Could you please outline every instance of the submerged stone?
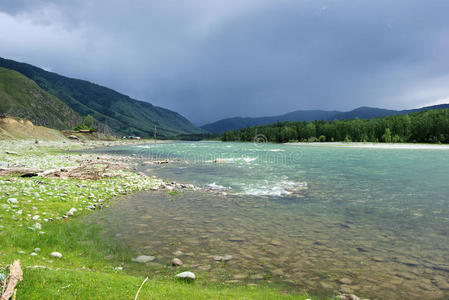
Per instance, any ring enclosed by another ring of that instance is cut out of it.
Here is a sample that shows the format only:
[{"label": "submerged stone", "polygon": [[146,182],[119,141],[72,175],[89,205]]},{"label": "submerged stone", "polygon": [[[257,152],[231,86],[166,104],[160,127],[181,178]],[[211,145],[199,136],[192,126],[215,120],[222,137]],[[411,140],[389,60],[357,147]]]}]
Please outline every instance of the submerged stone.
[{"label": "submerged stone", "polygon": [[171,264],[174,266],[182,266],[183,264],[183,263],[180,259],[176,258],[175,258],[171,260]]},{"label": "submerged stone", "polygon": [[352,282],[352,280],[348,278],[342,278],[338,280],[341,284],[351,284]]},{"label": "submerged stone", "polygon": [[234,257],[230,255],[225,255],[223,256],[215,256],[214,259],[216,261],[221,261],[225,262],[230,260]]},{"label": "submerged stone", "polygon": [[131,260],[135,262],[142,263],[150,262],[156,259],[155,258],[154,256],[140,255],[136,257]]}]

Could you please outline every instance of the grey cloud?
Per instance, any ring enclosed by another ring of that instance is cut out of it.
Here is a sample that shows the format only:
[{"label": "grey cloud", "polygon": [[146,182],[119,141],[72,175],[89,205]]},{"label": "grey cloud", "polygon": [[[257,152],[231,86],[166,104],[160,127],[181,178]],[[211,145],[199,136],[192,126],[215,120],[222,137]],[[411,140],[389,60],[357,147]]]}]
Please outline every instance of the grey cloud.
[{"label": "grey cloud", "polygon": [[[419,0],[377,1],[346,0],[342,1],[254,1],[135,1],[128,3],[121,1],[18,1],[0,5],[0,21],[15,28],[0,27],[0,38],[8,39],[8,44],[0,47],[0,55],[50,68],[55,72],[86,79],[106,85],[140,99],[178,111],[195,122],[200,123],[237,115],[251,116],[277,114],[299,109],[349,109],[364,105],[398,108],[421,106],[438,99],[449,97],[449,21],[446,16],[449,6],[449,2],[440,0],[423,2]],[[33,45],[27,49],[23,47],[23,40],[31,40]]]}]

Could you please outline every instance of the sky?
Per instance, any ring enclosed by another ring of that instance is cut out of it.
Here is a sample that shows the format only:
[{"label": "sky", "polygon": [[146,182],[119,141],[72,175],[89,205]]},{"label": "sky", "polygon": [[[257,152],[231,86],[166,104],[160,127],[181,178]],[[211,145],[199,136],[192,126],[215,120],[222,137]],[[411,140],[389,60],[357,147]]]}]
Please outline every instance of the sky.
[{"label": "sky", "polygon": [[445,0],[250,0],[136,0],[132,1],[108,0],[0,0],[0,56],[32,64],[63,75],[87,80],[109,87],[138,99],[180,112],[195,124],[203,124],[232,116],[267,116],[308,109],[350,110],[360,106],[371,106],[395,109],[414,108],[432,104],[449,103],[449,1]]}]

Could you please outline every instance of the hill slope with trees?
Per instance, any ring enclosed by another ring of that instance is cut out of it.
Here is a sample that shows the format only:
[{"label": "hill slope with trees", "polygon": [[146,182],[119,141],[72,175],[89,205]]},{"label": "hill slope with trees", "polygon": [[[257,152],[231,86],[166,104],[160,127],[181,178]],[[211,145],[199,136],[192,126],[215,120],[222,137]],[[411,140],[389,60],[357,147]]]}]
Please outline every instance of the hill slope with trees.
[{"label": "hill slope with trees", "polygon": [[267,141],[280,143],[296,141],[311,142],[319,141],[324,142],[342,141],[347,142],[399,142],[422,143],[449,143],[449,109],[437,109],[381,118],[323,121],[295,122],[285,122],[262,126],[250,127],[236,131],[228,131],[223,134],[222,141],[252,141],[257,134],[262,134],[266,136]]},{"label": "hill slope with trees", "polygon": [[59,129],[70,129],[77,125],[82,119],[76,112],[56,97],[48,93],[42,89],[33,81],[18,72],[0,67],[0,114],[6,116],[10,116],[22,118],[30,120],[34,124]]},{"label": "hill slope with trees", "polygon": [[21,63],[8,59],[0,58],[0,67],[11,69],[19,72],[37,83],[42,89],[55,96],[61,100],[80,115],[83,116],[91,115],[98,121],[104,124],[111,129],[113,133],[121,135],[135,135],[145,137],[153,136],[154,128],[156,128],[159,135],[164,136],[170,136],[180,134],[187,134],[202,133],[203,131],[195,126],[183,116],[173,111],[160,107],[155,106],[150,103],[136,100],[108,88],[83,80],[75,79],[62,76],[25,63]]}]

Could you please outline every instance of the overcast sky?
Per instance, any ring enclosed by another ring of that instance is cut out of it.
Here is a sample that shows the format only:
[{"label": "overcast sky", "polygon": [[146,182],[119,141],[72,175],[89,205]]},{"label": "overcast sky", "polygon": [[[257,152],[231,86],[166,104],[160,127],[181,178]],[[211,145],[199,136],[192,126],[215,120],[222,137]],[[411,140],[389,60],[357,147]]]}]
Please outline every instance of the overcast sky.
[{"label": "overcast sky", "polygon": [[390,108],[409,108],[449,101],[449,0],[337,0],[331,1],[309,0],[162,0],[158,1],[80,0],[0,0],[0,56],[33,64],[66,76],[89,80],[112,88],[136,98],[177,111],[198,125],[225,117],[274,115],[301,109],[316,109],[349,110],[363,105]]}]

